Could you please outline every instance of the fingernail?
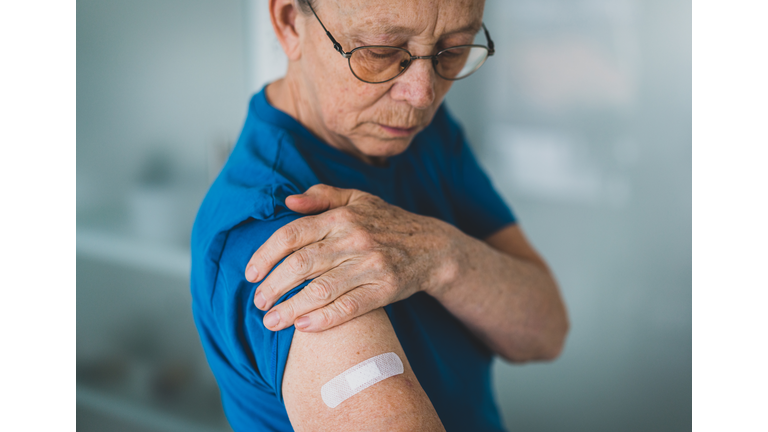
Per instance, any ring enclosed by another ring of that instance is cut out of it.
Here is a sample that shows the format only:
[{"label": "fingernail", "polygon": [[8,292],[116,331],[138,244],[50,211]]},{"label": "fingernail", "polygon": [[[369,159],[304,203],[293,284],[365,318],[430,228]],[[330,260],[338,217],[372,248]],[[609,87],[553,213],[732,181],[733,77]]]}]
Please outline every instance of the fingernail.
[{"label": "fingernail", "polygon": [[258,277],[258,270],[256,266],[252,265],[247,268],[246,273],[246,279],[252,282],[256,281]]},{"label": "fingernail", "polygon": [[303,316],[305,317],[301,317],[294,322],[295,327],[301,329],[309,327],[311,321],[309,317]]},{"label": "fingernail", "polygon": [[263,297],[263,293],[260,292],[256,294],[255,299],[255,306],[260,309],[264,309],[264,308],[266,304],[266,300],[264,296]]},{"label": "fingernail", "polygon": [[269,328],[273,328],[274,327],[279,323],[280,319],[279,313],[276,311],[270,311],[265,317],[263,321],[264,325]]}]

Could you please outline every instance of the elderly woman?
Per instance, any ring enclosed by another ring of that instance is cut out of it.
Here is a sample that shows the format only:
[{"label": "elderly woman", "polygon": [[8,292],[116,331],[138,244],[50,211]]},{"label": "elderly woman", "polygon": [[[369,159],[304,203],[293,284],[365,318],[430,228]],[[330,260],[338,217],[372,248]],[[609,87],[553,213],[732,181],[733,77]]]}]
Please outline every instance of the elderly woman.
[{"label": "elderly woman", "polygon": [[270,0],[269,5],[274,30],[290,62],[285,78],[270,84],[252,98],[243,131],[230,158],[202,204],[193,232],[193,312],[206,355],[219,385],[227,417],[235,431],[342,430],[430,431],[434,430],[487,431],[504,430],[491,393],[490,366],[494,353],[514,363],[554,358],[561,352],[568,326],[564,304],[547,266],[526,240],[515,219],[477,163],[459,128],[442,103],[453,81],[472,74],[494,53],[492,38],[482,21],[483,0]]}]

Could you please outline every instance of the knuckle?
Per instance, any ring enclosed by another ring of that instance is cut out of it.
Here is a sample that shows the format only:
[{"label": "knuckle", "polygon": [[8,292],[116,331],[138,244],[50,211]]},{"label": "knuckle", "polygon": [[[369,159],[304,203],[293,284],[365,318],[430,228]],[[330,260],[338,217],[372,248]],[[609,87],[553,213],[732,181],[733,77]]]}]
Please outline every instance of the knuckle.
[{"label": "knuckle", "polygon": [[375,284],[370,285],[371,292],[370,297],[371,304],[375,304],[381,306],[389,304],[395,299],[397,292],[394,286],[384,281],[380,281]]},{"label": "knuckle", "polygon": [[331,299],[332,293],[332,289],[330,284],[326,280],[320,279],[315,279],[312,283],[308,285],[308,294],[313,298],[317,300],[323,301],[327,301]]},{"label": "knuckle", "polygon": [[350,209],[345,206],[344,207],[340,207],[334,210],[334,218],[336,221],[349,224],[354,222],[355,218],[354,212]]},{"label": "knuckle", "polygon": [[287,302],[282,303],[279,308],[276,308],[279,312],[281,319],[289,320],[294,317],[295,308],[294,307],[293,302],[289,301],[285,301]]},{"label": "knuckle", "polygon": [[264,296],[267,301],[274,295],[274,291],[272,287],[268,284],[262,283],[259,287],[259,289],[260,293]]},{"label": "knuckle", "polygon": [[310,269],[311,265],[311,260],[308,254],[305,250],[300,250],[292,253],[288,264],[289,270],[295,274],[303,275],[308,273]]},{"label": "knuckle", "polygon": [[347,295],[337,300],[337,307],[342,314],[347,316],[351,316],[356,314],[359,309],[359,304],[356,299],[348,295]]},{"label": "knuckle", "polygon": [[385,273],[379,277],[381,281],[383,286],[389,289],[394,289],[394,287],[398,285],[398,279],[395,273],[388,270],[382,273]]},{"label": "knuckle", "polygon": [[370,268],[375,271],[380,273],[384,273],[387,269],[387,260],[384,254],[379,251],[374,251],[369,263]]},{"label": "knuckle", "polygon": [[375,204],[378,205],[382,203],[384,203],[383,199],[377,196],[370,194],[366,193],[362,195],[360,199],[371,204]]},{"label": "knuckle", "polygon": [[256,260],[255,264],[260,268],[265,269],[263,268],[269,269],[271,266],[270,258],[267,251],[263,251],[263,252],[256,254]]},{"label": "knuckle", "polygon": [[334,321],[333,312],[327,307],[320,310],[316,317],[319,328],[329,328]]},{"label": "knuckle", "polygon": [[356,248],[367,250],[373,248],[375,243],[373,236],[369,232],[362,228],[358,228],[353,232],[353,237],[355,244]]},{"label": "knuckle", "polygon": [[394,278],[389,282],[384,284],[380,289],[382,294],[386,299],[390,299],[398,294],[397,282]]},{"label": "knuckle", "polygon": [[280,234],[277,239],[280,245],[284,247],[291,247],[296,244],[299,238],[299,231],[297,227],[289,223],[281,228]]}]

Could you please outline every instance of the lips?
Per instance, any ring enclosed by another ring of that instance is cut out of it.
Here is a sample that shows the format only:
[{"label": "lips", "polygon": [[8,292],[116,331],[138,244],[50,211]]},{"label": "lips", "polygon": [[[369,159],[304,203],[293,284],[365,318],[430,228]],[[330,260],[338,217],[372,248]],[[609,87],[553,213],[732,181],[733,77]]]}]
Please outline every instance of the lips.
[{"label": "lips", "polygon": [[418,126],[406,127],[401,127],[379,124],[380,127],[390,134],[397,136],[406,136],[414,134],[418,130]]}]

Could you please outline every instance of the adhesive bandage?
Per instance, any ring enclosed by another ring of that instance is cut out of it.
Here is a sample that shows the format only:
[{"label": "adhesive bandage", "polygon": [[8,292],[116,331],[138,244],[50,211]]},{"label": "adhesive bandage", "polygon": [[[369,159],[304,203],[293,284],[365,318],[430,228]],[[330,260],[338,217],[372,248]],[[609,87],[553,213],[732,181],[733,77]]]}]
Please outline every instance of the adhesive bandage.
[{"label": "adhesive bandage", "polygon": [[322,400],[329,408],[334,408],[350,397],[371,386],[391,376],[402,374],[404,370],[402,362],[396,353],[390,352],[368,359],[348,369],[335,377],[322,386],[321,391]]}]

